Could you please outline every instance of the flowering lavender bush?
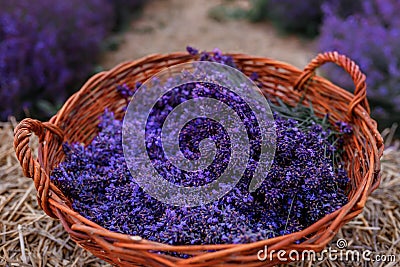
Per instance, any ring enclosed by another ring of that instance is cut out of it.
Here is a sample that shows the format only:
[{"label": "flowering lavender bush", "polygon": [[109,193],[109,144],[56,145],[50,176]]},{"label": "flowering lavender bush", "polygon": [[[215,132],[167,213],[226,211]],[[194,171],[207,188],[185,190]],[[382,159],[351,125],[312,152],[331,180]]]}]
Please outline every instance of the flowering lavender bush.
[{"label": "flowering lavender bush", "polygon": [[264,19],[268,19],[272,21],[278,29],[280,29],[285,32],[295,32],[309,37],[313,37],[317,35],[319,30],[319,26],[322,22],[323,14],[321,7],[324,3],[329,3],[336,6],[335,7],[340,15],[347,16],[357,9],[361,1],[357,0],[353,1],[339,0],[307,0],[303,1],[287,0],[254,0],[252,8],[249,13],[250,19],[256,21]]},{"label": "flowering lavender bush", "polygon": [[[342,18],[338,16],[335,8],[330,5],[324,6],[325,19],[321,29],[321,35],[319,41],[319,46],[321,51],[331,50],[335,50],[348,55],[360,65],[361,69],[367,76],[368,96],[372,109],[372,115],[379,123],[380,128],[390,127],[393,122],[400,122],[400,52],[398,48],[400,47],[400,19],[395,12],[400,9],[400,1],[386,0],[381,1],[373,0],[363,1],[359,12],[346,18]],[[352,82],[343,71],[335,67],[326,68],[326,73],[329,79],[343,87],[348,89],[355,88]]]},{"label": "flowering lavender bush", "polygon": [[102,48],[102,42],[112,29],[118,29],[122,18],[120,13],[129,13],[146,1],[142,0],[120,0],[116,1],[104,0],[71,1],[55,0],[41,0],[37,1],[19,0],[14,1],[0,0],[0,120],[7,120],[8,115],[13,115],[20,119],[27,110],[37,116],[44,117],[49,116],[49,110],[43,108],[52,105],[56,107],[61,105],[65,100],[94,70],[94,64]]},{"label": "flowering lavender bush", "polygon": [[[101,118],[98,136],[86,147],[80,144],[64,144],[66,159],[51,174],[52,181],[72,200],[73,209],[93,221],[112,231],[141,236],[149,240],[178,245],[185,244],[247,243],[301,230],[347,203],[345,191],[349,180],[338,155],[342,139],[336,137],[351,133],[351,127],[345,123],[338,123],[339,132],[334,132],[328,123],[327,117],[321,119],[311,116],[310,108],[300,107],[291,108],[283,105],[273,105],[277,136],[277,148],[274,161],[269,172],[263,174],[265,179],[260,188],[251,194],[247,188],[252,176],[252,171],[245,171],[239,183],[223,197],[210,203],[193,207],[173,206],[158,201],[150,196],[136,183],[134,175],[139,175],[129,171],[124,157],[122,141],[122,121],[115,119],[112,113],[106,111]],[[189,159],[193,154],[199,141],[210,135],[215,139],[216,147],[224,152],[229,151],[229,141],[221,129],[213,129],[217,126],[212,120],[196,119],[183,130],[179,140],[181,147]],[[166,113],[188,97],[183,92],[204,88],[204,93],[213,94],[216,100],[221,97],[218,90],[206,91],[206,87],[179,85],[174,92],[174,97],[169,97],[165,103],[154,105],[149,120],[154,122],[154,127],[162,125]],[[215,177],[229,158],[226,153],[220,159],[216,153],[217,167],[211,169],[209,175],[190,176],[188,181],[181,174],[173,175],[183,179],[171,181],[178,184],[197,185],[207,183]],[[215,54],[201,53],[201,59],[233,64],[231,58],[224,56],[217,49]],[[132,94],[127,85],[118,85],[117,89],[123,98],[128,99]],[[157,158],[159,145],[148,146],[149,157]],[[171,173],[170,166],[161,162],[158,166],[161,172]],[[257,131],[249,129],[249,139],[257,137]],[[303,115],[297,119],[287,118],[295,113]],[[198,51],[188,48],[190,53],[197,55]],[[257,150],[257,138],[252,149]],[[249,161],[249,170],[253,161]]]},{"label": "flowering lavender bush", "polygon": [[113,17],[112,6],[104,0],[72,1],[54,1],[50,0],[30,1],[22,0],[14,1],[0,0],[0,100],[0,119],[4,120],[11,114],[21,117],[24,109],[36,109],[35,104],[40,100],[45,100],[55,103],[62,103],[76,84],[82,82],[92,70],[93,62],[100,49],[100,44],[112,26]]}]

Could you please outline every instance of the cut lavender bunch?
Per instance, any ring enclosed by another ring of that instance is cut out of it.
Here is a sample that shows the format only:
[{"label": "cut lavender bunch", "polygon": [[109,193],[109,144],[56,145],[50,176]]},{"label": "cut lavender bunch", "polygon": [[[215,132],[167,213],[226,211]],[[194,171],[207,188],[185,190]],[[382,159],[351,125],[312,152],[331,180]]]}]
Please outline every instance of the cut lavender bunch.
[{"label": "cut lavender bunch", "polygon": [[323,145],[328,145],[327,134],[321,127],[315,126],[307,133],[295,128],[300,122],[280,117],[276,112],[275,117],[277,125],[278,140],[275,160],[262,185],[255,193],[246,192],[240,188],[236,188],[219,200],[207,205],[191,208],[173,207],[160,203],[145,193],[134,180],[125,163],[121,142],[122,122],[114,119],[112,113],[106,112],[99,126],[101,132],[86,149],[82,144],[65,145],[66,159],[52,174],[52,180],[73,202],[73,208],[84,216],[110,230],[140,236],[147,239],[172,244],[208,244],[249,242],[289,233],[303,229],[317,220],[346,204],[347,198],[344,192],[348,181],[346,173],[343,169],[333,170],[333,162],[329,156],[333,151],[326,151]]}]

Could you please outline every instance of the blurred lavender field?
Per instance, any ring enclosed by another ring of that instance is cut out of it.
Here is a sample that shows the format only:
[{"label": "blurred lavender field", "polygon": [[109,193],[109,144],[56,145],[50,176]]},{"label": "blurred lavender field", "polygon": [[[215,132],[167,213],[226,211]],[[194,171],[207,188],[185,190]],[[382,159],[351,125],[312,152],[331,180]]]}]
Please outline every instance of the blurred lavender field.
[{"label": "blurred lavender field", "polygon": [[58,0],[40,0],[36,1],[20,0],[12,1],[0,0],[0,120],[7,120],[8,116],[13,115],[20,119],[25,115],[36,116],[44,118],[56,111],[57,107],[61,106],[68,96],[79,88],[83,81],[95,71],[95,64],[104,48],[104,41],[113,29],[121,28],[125,18],[134,9],[140,6],[145,1],[139,0],[87,0],[83,1],[73,0],[68,1]]}]

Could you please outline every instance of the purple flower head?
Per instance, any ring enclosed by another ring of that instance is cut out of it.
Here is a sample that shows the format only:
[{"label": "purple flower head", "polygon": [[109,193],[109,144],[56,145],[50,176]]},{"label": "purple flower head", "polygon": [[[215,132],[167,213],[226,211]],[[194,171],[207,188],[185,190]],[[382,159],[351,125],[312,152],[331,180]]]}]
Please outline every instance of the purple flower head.
[{"label": "purple flower head", "polygon": [[339,121],[335,123],[337,127],[338,126],[339,127],[339,131],[342,133],[347,134],[351,134],[353,130],[351,125],[345,122]]},{"label": "purple flower head", "polygon": [[124,85],[117,85],[116,87],[117,91],[121,96],[122,97],[127,100],[130,99],[131,95],[132,97],[134,93],[131,90],[126,84],[122,84]]},{"label": "purple flower head", "polygon": [[[230,66],[236,68],[236,66],[234,62],[232,57],[223,54],[220,49],[216,48],[215,48],[212,53],[211,53],[204,51],[200,53],[199,61],[209,61],[218,63]],[[199,53],[197,49],[187,46],[187,51],[192,55],[198,55]]]},{"label": "purple flower head", "polygon": [[196,49],[190,46],[187,46],[186,49],[189,54],[194,56],[199,54],[199,51]]}]

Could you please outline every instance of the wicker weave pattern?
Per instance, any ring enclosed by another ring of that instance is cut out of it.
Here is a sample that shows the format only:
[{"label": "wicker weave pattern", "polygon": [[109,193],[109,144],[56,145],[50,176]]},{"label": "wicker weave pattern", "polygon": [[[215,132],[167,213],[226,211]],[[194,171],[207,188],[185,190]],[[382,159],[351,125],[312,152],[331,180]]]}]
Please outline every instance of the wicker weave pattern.
[{"label": "wicker weave pattern", "polygon": [[[88,220],[71,209],[71,202],[50,182],[49,174],[63,159],[62,142],[80,142],[88,144],[97,133],[98,118],[106,108],[114,112],[121,119],[123,115],[124,101],[115,89],[115,85],[124,83],[133,88],[135,83],[139,81],[143,82],[166,67],[195,60],[196,58],[185,53],[176,53],[164,55],[152,55],[136,61],[121,64],[109,71],[95,75],[75,94],[67,101],[59,112],[46,123],[26,118],[15,129],[14,147],[26,177],[33,178],[37,192],[37,198],[40,206],[50,216],[59,219],[74,241],[97,256],[111,263],[122,266],[236,266],[272,266],[280,262],[275,255],[272,261],[262,262],[257,259],[257,252],[267,245],[269,250],[322,250],[336,234],[339,228],[361,212],[368,196],[379,184],[380,158],[383,151],[383,141],[376,127],[376,122],[370,118],[366,92],[365,76],[354,62],[346,57],[335,52],[320,54],[302,71],[288,64],[270,59],[240,54],[231,54],[239,68],[247,75],[257,72],[263,85],[263,92],[270,101],[274,101],[278,98],[295,105],[304,94],[304,103],[312,102],[314,109],[321,114],[329,112],[331,121],[343,120],[352,122],[354,127],[354,135],[345,145],[345,157],[351,182],[348,204],[300,232],[248,244],[237,244],[173,246],[152,242],[136,237],[111,232]],[[325,79],[315,75],[316,68],[328,62],[336,63],[349,73],[356,85],[354,95],[334,85]],[[32,132],[40,138],[39,157],[34,159],[28,142]],[[158,251],[178,252],[193,255],[189,260],[156,253]],[[295,241],[306,236],[306,241],[300,244],[294,244]]]}]

